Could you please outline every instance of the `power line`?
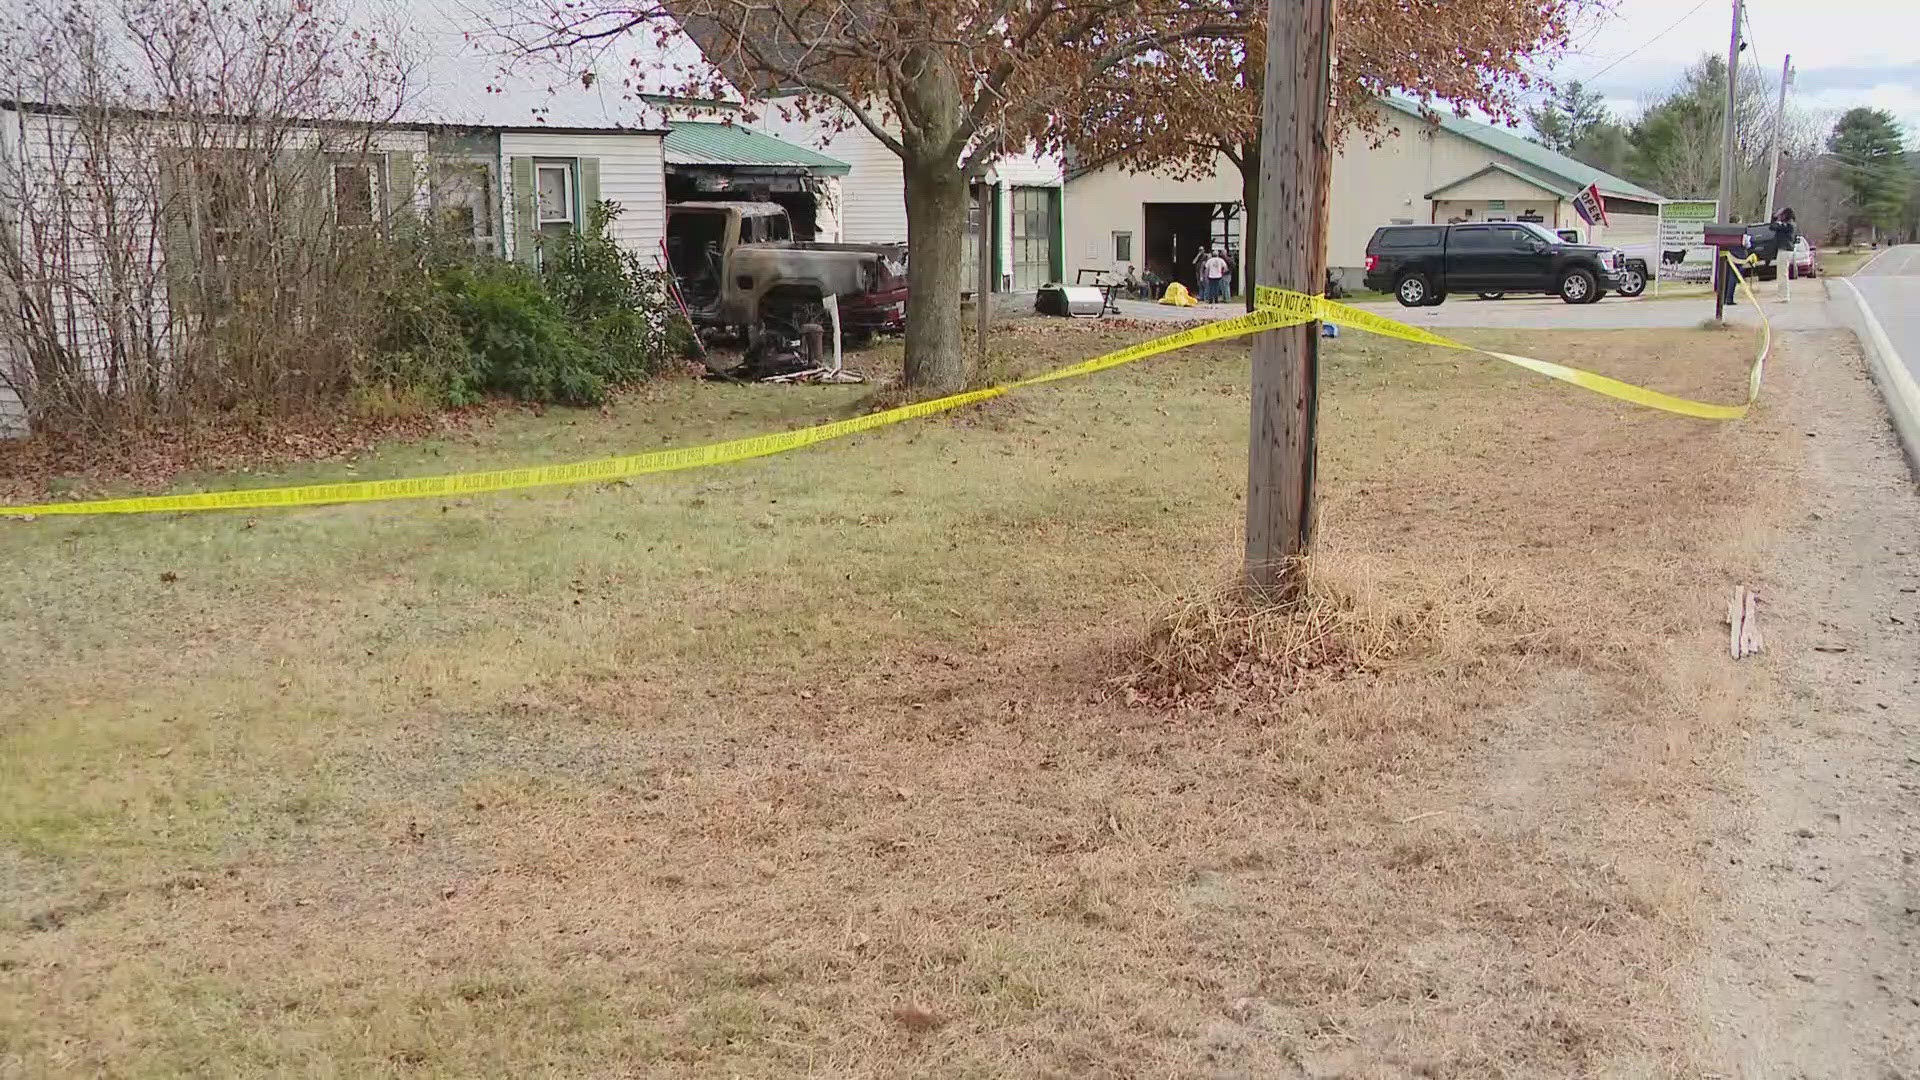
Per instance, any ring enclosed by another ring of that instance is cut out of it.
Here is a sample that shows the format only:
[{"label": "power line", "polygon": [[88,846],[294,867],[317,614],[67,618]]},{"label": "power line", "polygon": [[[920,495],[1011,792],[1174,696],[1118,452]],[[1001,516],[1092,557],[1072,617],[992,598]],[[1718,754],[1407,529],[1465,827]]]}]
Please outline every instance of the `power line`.
[{"label": "power line", "polygon": [[1623,55],[1582,81],[1590,83],[1666,36],[1703,8],[1711,0],[1700,0],[1689,11],[1659,33],[1628,53]]},{"label": "power line", "polygon": [[1760,61],[1760,56],[1757,46],[1757,40],[1753,28],[1751,18],[1751,8],[1743,5],[1741,12],[1744,29],[1744,40],[1746,48],[1751,52],[1753,60],[1756,64]]}]

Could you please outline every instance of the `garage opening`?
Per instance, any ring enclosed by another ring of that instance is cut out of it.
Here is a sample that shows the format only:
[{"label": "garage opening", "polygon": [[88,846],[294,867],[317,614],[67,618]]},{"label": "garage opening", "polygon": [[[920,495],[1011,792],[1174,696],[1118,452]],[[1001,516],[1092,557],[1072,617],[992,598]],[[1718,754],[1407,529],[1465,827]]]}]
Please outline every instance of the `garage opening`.
[{"label": "garage opening", "polygon": [[668,202],[707,201],[747,201],[776,203],[787,210],[796,240],[810,241],[818,239],[819,197],[815,190],[818,181],[806,176],[758,175],[739,169],[677,169],[668,172],[665,181]]},{"label": "garage opening", "polygon": [[1195,262],[1200,251],[1208,247],[1224,253],[1234,276],[1233,291],[1238,292],[1239,255],[1238,250],[1241,210],[1241,203],[1204,202],[1200,203],[1147,203],[1143,205],[1144,244],[1142,253],[1145,270],[1163,281],[1178,281],[1190,289],[1197,289],[1199,269]]}]

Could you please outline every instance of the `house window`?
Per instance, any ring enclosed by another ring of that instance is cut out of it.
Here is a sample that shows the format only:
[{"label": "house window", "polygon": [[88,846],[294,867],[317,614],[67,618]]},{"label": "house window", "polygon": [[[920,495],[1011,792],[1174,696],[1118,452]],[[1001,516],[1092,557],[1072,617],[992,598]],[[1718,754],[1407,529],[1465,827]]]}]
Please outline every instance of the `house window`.
[{"label": "house window", "polygon": [[332,171],[332,193],[336,226],[344,229],[370,230],[374,223],[374,171],[368,164],[334,164]]},{"label": "house window", "polygon": [[543,162],[536,165],[536,214],[539,231],[543,233],[569,233],[576,223],[574,166],[569,162]]},{"label": "house window", "polygon": [[[206,232],[202,254],[210,268],[220,268],[238,258],[244,245],[267,232],[272,222],[272,177],[267,166],[247,160],[238,153],[217,157],[203,176],[206,195],[204,207]],[[222,277],[213,292],[223,291],[225,282]]]},{"label": "house window", "polygon": [[475,251],[484,255],[499,254],[496,224],[497,195],[496,164],[485,158],[443,158],[435,162],[431,195],[435,222],[449,239],[469,239]]},{"label": "house window", "polygon": [[1113,260],[1118,263],[1131,263],[1133,259],[1133,233],[1129,231],[1117,231],[1112,234],[1113,240]]}]

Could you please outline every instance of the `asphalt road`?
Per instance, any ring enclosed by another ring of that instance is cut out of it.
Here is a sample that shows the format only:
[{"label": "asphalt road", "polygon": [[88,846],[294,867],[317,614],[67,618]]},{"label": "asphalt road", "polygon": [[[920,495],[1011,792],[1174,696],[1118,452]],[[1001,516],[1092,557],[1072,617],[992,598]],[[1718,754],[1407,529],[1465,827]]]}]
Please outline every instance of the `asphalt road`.
[{"label": "asphalt road", "polygon": [[1849,279],[1885,332],[1908,371],[1920,380],[1920,245],[1905,245],[1887,249],[1855,272]]}]

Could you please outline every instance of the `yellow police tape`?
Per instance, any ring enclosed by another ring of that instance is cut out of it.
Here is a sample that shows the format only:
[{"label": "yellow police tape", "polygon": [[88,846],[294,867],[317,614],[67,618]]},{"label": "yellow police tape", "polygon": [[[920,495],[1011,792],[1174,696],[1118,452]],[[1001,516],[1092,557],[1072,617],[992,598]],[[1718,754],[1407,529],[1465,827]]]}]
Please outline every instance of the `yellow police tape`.
[{"label": "yellow police tape", "polygon": [[1389,337],[1437,347],[1479,353],[1594,392],[1647,407],[1696,418],[1726,420],[1744,418],[1759,397],[1764,368],[1772,343],[1770,321],[1731,254],[1723,253],[1736,280],[1762,318],[1762,342],[1750,373],[1747,400],[1740,405],[1719,405],[1678,397],[1586,371],[1537,359],[1483,349],[1331,300],[1267,287],[1256,288],[1256,305],[1303,316],[1292,321],[1320,320]]},{"label": "yellow police tape", "polygon": [[1259,287],[1255,312],[1163,336],[1027,379],[796,430],[683,448],[554,465],[412,478],[219,491],[1,507],[2,515],[90,515],[272,508],[469,495],[556,485],[610,481],[634,476],[691,469],[773,455],[987,401],[1018,389],[1083,376],[1191,346],[1319,320],[1417,343],[1480,353],[1608,396],[1683,415],[1712,419],[1743,418],[1759,392],[1762,370],[1771,341],[1770,325],[1751,374],[1747,404],[1727,406],[1691,401],[1559,364],[1481,349],[1319,296]]}]

